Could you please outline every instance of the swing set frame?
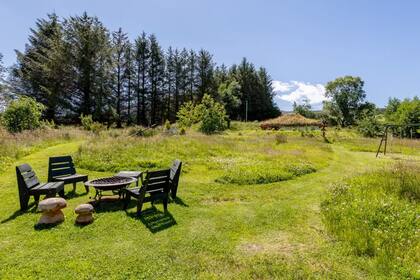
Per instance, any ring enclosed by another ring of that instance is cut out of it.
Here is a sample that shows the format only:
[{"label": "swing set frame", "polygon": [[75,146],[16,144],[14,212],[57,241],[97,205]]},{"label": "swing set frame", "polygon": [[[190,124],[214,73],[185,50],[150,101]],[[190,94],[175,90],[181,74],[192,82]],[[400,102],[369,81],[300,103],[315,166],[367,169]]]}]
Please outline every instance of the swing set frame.
[{"label": "swing set frame", "polygon": [[385,125],[384,134],[383,134],[377,151],[376,156],[377,158],[381,152],[381,148],[383,144],[384,146],[383,154],[386,155],[388,140],[389,127],[390,128],[400,128],[409,127],[411,128],[416,127],[420,127],[420,123],[415,123],[411,124],[405,124],[401,125],[395,124],[389,124]]}]

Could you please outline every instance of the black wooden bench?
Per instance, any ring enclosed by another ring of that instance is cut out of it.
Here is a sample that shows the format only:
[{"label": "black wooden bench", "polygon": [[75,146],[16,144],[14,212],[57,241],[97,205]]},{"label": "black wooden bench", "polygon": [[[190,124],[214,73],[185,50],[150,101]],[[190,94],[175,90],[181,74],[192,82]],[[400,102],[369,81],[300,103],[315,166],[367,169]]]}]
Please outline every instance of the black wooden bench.
[{"label": "black wooden bench", "polygon": [[17,182],[19,194],[20,206],[22,211],[27,209],[30,196],[34,196],[35,202],[38,203],[39,201],[40,195],[46,195],[46,197],[54,197],[57,193],[63,197],[64,195],[64,182],[58,182],[40,183],[35,173],[32,168],[29,164],[24,164],[16,167]]},{"label": "black wooden bench", "polygon": [[[75,191],[77,182],[84,182],[88,181],[88,175],[77,174],[73,161],[71,156],[60,156],[56,157],[50,157],[49,160],[48,177],[48,181],[53,182],[64,182],[64,184],[73,184],[73,191]],[[85,185],[86,192],[89,192],[89,187]]]},{"label": "black wooden bench", "polygon": [[165,170],[153,171],[146,171],[144,181],[142,176],[142,186],[138,188],[125,189],[126,194],[124,204],[124,209],[126,209],[132,197],[137,199],[137,215],[141,215],[142,205],[146,202],[152,202],[152,203],[156,200],[162,199],[165,211],[167,210],[167,206],[168,202],[170,187],[170,168]]},{"label": "black wooden bench", "polygon": [[170,188],[171,196],[174,200],[176,197],[179,179],[181,171],[182,163],[181,161],[177,159],[173,163],[170,170]]}]

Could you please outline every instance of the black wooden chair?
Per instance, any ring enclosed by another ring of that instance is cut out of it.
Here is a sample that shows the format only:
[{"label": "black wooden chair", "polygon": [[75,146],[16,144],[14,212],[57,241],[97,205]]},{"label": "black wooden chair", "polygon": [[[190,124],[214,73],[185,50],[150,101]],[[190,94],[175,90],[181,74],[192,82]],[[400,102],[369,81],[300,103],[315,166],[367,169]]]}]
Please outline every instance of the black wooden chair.
[{"label": "black wooden chair", "polygon": [[[56,157],[50,157],[49,160],[48,177],[48,181],[53,182],[64,182],[64,184],[73,184],[73,191],[75,191],[77,182],[84,182],[88,181],[88,175],[77,174],[73,161],[71,156],[60,156]],[[85,185],[86,192],[89,192],[89,187]]]},{"label": "black wooden chair", "polygon": [[143,173],[142,176],[142,186],[138,188],[125,189],[125,194],[124,209],[126,209],[132,197],[137,199],[137,215],[141,214],[143,203],[148,202],[154,202],[155,200],[162,199],[164,207],[165,213],[167,210],[168,199],[169,197],[170,185],[169,181],[170,175],[170,168],[165,170],[153,171],[145,171],[145,177],[143,180]]},{"label": "black wooden chair", "polygon": [[36,175],[31,166],[27,164],[22,165],[16,167],[17,182],[19,193],[20,206],[22,211],[27,209],[30,196],[34,196],[35,202],[38,203],[39,201],[40,195],[46,195],[46,197],[54,197],[57,193],[63,197],[64,195],[64,182],[58,182],[40,183]]},{"label": "black wooden chair", "polygon": [[177,159],[177,160],[174,161],[170,170],[170,186],[171,196],[174,200],[176,197],[179,179],[181,171],[182,163],[181,161]]}]

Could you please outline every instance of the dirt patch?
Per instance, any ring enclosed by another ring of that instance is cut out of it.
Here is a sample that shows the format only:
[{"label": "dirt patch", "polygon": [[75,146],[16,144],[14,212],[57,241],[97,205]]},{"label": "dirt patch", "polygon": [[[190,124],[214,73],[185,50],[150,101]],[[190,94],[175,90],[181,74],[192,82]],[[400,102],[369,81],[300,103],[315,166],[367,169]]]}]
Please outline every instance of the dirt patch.
[{"label": "dirt patch", "polygon": [[277,254],[285,256],[291,256],[302,253],[309,250],[311,246],[308,244],[301,243],[293,240],[288,233],[282,232],[277,232],[262,236],[257,236],[253,242],[244,242],[238,245],[238,251],[241,253],[245,253],[250,255],[263,254]]},{"label": "dirt patch", "polygon": [[202,204],[207,205],[211,205],[229,203],[245,203],[246,201],[246,199],[239,197],[211,197],[213,198],[204,199],[202,202]]}]

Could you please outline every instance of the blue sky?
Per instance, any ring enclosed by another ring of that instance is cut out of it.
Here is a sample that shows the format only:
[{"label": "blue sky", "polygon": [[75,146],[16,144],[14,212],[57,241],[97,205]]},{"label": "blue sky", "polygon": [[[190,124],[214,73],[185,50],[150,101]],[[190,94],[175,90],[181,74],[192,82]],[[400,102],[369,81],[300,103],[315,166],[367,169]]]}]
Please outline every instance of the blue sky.
[{"label": "blue sky", "polygon": [[29,28],[34,26],[35,20],[53,11],[60,16],[78,15],[84,11],[97,16],[111,31],[121,27],[133,38],[141,32],[155,33],[164,48],[171,46],[197,49],[204,48],[214,54],[215,62],[229,64],[240,62],[242,57],[246,57],[258,66],[266,66],[273,79],[278,95],[276,99],[282,110],[290,109],[292,101],[308,97],[316,108],[322,98],[323,84],[341,75],[359,75],[365,80],[365,89],[369,100],[383,107],[390,96],[402,98],[420,95],[420,1],[396,1],[328,0],[308,1],[298,0],[282,1],[212,0],[134,1],[74,0],[70,1],[46,0],[27,1],[21,0],[3,0],[0,7],[0,52],[4,54],[4,61],[7,66],[15,62],[14,49],[23,50],[29,33]]}]

